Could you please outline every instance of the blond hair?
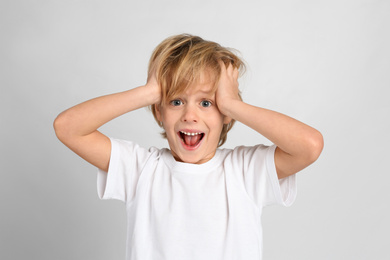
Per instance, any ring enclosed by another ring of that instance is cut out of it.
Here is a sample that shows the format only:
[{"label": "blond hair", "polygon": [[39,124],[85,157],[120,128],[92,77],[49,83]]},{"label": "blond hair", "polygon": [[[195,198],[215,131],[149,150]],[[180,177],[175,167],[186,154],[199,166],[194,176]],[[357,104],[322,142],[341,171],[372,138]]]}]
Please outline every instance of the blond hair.
[{"label": "blond hair", "polygon": [[[161,104],[164,104],[171,99],[183,93],[194,83],[199,81],[202,74],[206,73],[213,82],[213,93],[217,90],[218,83],[221,73],[221,69],[219,61],[223,61],[226,67],[230,64],[239,70],[241,75],[245,69],[245,63],[234,53],[232,49],[223,47],[217,43],[204,40],[200,37],[187,34],[181,34],[167,38],[156,47],[149,61],[148,78],[152,72],[156,74],[157,81],[161,88]],[[227,134],[233,126],[236,121],[232,119],[230,123],[223,126],[219,140],[218,147],[224,144],[227,138]],[[150,107],[158,126],[163,127],[157,118],[156,113],[156,103]],[[162,132],[163,137],[166,138],[166,133]]]}]

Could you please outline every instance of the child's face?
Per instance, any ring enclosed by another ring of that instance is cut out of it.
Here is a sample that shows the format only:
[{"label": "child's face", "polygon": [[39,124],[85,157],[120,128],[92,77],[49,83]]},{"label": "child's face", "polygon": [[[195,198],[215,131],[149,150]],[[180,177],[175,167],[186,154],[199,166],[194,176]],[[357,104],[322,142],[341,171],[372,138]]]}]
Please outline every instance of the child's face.
[{"label": "child's face", "polygon": [[190,89],[173,100],[171,100],[161,106],[156,106],[156,114],[159,121],[161,121],[166,132],[169,145],[172,153],[176,160],[182,162],[200,164],[209,161],[214,155],[217,149],[223,125],[229,123],[230,119],[221,114],[215,102],[215,93],[211,92],[213,84],[209,82],[201,83],[193,84]]}]

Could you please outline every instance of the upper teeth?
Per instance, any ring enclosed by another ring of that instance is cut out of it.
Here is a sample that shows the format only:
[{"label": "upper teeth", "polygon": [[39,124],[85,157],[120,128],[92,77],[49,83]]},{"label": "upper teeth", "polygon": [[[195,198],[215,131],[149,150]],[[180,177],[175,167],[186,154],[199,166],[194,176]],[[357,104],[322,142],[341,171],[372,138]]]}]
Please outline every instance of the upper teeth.
[{"label": "upper teeth", "polygon": [[201,132],[197,133],[194,132],[190,133],[182,131],[179,131],[182,133],[186,135],[194,136],[200,134],[201,134]]}]

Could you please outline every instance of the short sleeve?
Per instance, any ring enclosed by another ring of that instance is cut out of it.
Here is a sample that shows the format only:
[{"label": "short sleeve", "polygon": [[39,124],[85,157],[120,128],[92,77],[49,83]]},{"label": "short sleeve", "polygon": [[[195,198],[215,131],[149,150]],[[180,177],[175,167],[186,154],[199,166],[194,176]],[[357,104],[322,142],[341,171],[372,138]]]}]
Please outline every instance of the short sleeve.
[{"label": "short sleeve", "polygon": [[111,152],[108,173],[98,168],[97,181],[97,188],[99,199],[116,199],[124,202],[132,200],[135,194],[137,183],[142,170],[151,154],[151,152],[132,142],[110,138],[111,144]]},{"label": "short sleeve", "polygon": [[243,168],[244,184],[249,195],[260,208],[265,206],[274,205],[290,206],[295,201],[297,189],[296,186],[296,176],[295,174],[279,180],[277,175],[274,158],[276,145],[269,146],[261,145],[242,148],[242,151],[239,153],[243,162]]},{"label": "short sleeve", "polygon": [[[285,206],[291,206],[295,200],[297,191],[296,182],[296,174],[294,174],[285,178],[278,179],[274,158],[275,158],[275,153],[276,145],[272,145],[274,146],[269,147],[267,151],[267,168],[268,178],[274,192],[274,196],[271,196],[270,200],[265,200],[265,206],[269,204],[274,204],[274,203]],[[271,198],[274,197],[274,199]]]}]

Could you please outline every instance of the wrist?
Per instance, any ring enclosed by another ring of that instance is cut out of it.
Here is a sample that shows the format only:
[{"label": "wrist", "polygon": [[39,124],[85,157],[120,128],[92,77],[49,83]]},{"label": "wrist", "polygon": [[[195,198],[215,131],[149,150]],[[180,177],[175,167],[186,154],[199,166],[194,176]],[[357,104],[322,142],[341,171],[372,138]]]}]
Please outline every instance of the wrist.
[{"label": "wrist", "polygon": [[145,94],[145,98],[148,102],[148,105],[152,105],[155,104],[160,103],[161,97],[161,90],[158,85],[147,84],[141,87],[143,88]]},{"label": "wrist", "polygon": [[219,103],[218,104],[218,108],[222,114],[231,118],[234,118],[234,113],[233,113],[235,109],[242,101],[238,99],[224,99],[224,101]]}]

